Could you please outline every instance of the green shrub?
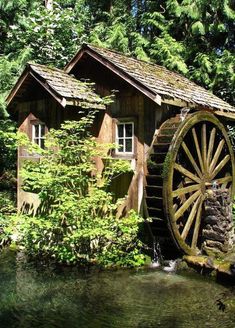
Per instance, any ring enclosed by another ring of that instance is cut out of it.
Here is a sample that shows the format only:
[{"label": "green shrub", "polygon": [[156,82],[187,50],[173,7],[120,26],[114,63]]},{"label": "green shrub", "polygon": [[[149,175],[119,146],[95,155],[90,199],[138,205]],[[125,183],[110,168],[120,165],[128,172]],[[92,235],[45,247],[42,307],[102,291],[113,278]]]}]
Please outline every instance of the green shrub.
[{"label": "green shrub", "polygon": [[[125,161],[109,158],[106,155],[109,147],[98,145],[88,132],[94,118],[94,114],[90,113],[77,122],[67,122],[58,130],[51,131],[47,139],[47,150],[36,149],[44,155],[39,162],[26,162],[21,173],[24,180],[24,190],[32,192],[37,192],[41,202],[35,216],[26,213],[16,216],[14,224],[18,234],[18,241],[31,256],[52,259],[62,263],[73,264],[77,263],[86,265],[93,263],[104,266],[132,266],[144,264],[144,257],[141,251],[142,245],[138,238],[138,229],[142,219],[132,210],[123,217],[117,215],[122,200],[115,201],[113,196],[109,189],[111,180],[120,174],[131,170],[129,164]],[[97,172],[94,161],[97,156],[105,158],[106,165],[102,172]]]},{"label": "green shrub", "polygon": [[0,247],[1,247],[10,243],[12,234],[11,224],[10,223],[12,213],[13,215],[16,211],[15,200],[15,194],[14,192],[6,191],[0,191]]}]

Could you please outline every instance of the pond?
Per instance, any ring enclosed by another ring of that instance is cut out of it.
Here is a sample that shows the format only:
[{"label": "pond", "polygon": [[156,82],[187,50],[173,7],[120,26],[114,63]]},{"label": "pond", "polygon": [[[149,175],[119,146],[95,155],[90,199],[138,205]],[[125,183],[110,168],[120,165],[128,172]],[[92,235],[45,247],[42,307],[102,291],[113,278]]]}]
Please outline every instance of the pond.
[{"label": "pond", "polygon": [[183,270],[173,273],[166,273],[159,269],[148,269],[128,270],[79,272],[68,268],[61,270],[38,269],[31,265],[27,265],[16,259],[14,253],[5,251],[0,254],[0,328],[23,327],[68,328],[72,327],[85,328],[118,328],[122,327],[127,328],[132,327],[141,328],[170,327],[175,328],[192,327],[235,327],[235,291],[233,287],[228,287],[215,283],[211,278],[203,277],[196,273]]}]

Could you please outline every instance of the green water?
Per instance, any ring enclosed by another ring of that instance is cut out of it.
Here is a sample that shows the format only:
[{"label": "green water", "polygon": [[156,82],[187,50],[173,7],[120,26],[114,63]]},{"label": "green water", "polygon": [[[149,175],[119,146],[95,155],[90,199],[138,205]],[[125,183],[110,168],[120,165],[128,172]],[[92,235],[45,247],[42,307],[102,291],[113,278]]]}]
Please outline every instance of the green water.
[{"label": "green water", "polygon": [[[86,328],[92,327],[96,328],[129,327],[143,328],[166,327],[176,328],[180,327],[224,327],[235,327],[235,291],[233,287],[227,287],[217,284],[213,280],[190,272],[180,271],[174,274],[168,274],[160,270],[121,270],[109,272],[92,272],[82,273],[75,270],[64,269],[60,270],[38,269],[15,260],[15,256],[5,252],[0,255],[0,327],[8,328],[15,327],[46,327],[67,328],[71,327]],[[225,306],[224,312],[218,306],[216,302],[220,298]]]}]

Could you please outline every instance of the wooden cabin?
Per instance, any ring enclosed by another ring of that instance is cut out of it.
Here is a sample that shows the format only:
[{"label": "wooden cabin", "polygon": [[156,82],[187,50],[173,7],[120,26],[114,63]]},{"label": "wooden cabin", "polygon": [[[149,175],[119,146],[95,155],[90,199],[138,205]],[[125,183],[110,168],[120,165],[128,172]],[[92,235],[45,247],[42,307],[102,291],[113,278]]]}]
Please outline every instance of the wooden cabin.
[{"label": "wooden cabin", "polygon": [[[163,67],[129,57],[114,51],[85,44],[63,70],[53,69],[39,64],[28,64],[25,70],[14,87],[7,99],[8,109],[17,120],[20,131],[26,132],[33,141],[43,146],[43,137],[49,128],[58,128],[64,120],[79,119],[79,110],[85,102],[88,108],[99,109],[95,123],[94,133],[99,142],[111,143],[115,142],[120,147],[113,152],[113,157],[129,160],[134,174],[120,177],[120,180],[113,183],[113,189],[118,196],[128,195],[125,206],[127,210],[132,208],[160,221],[162,215],[168,217],[168,227],[173,222],[171,228],[177,239],[183,235],[184,250],[197,248],[195,240],[188,242],[186,236],[191,228],[193,219],[200,215],[195,212],[195,208],[200,206],[198,187],[203,195],[206,188],[216,181],[220,185],[227,183],[231,188],[234,171],[232,150],[225,129],[220,121],[235,119],[235,108],[186,78]],[[24,202],[30,201],[34,195],[22,192],[19,181],[18,194],[18,203],[19,209]],[[113,103],[104,107],[101,102],[101,97],[115,93],[115,98]],[[175,226],[174,212],[188,229],[182,231]],[[20,167],[22,160],[28,156],[23,149],[19,149],[18,158],[18,167]],[[187,154],[189,163],[187,168],[177,162],[179,157],[183,158]],[[88,91],[85,82],[92,82],[95,86],[95,92]],[[222,171],[213,176],[218,160]],[[201,173],[207,166],[212,169],[213,173]],[[185,216],[188,210],[190,219],[188,225]],[[198,197],[190,198],[195,190]],[[206,162],[208,155],[213,163]],[[186,202],[190,208],[181,207]],[[174,199],[169,201],[171,191]],[[222,162],[222,157],[226,157],[226,163]],[[178,181],[178,185],[173,187],[174,181]],[[198,163],[193,160],[199,155]],[[220,153],[215,152],[219,146]],[[194,178],[198,171],[199,177]],[[193,214],[190,210],[194,206]],[[171,167],[172,160],[175,166]],[[198,239],[194,234],[193,239]],[[221,138],[225,140],[221,144]],[[176,198],[178,203],[174,203]]]}]

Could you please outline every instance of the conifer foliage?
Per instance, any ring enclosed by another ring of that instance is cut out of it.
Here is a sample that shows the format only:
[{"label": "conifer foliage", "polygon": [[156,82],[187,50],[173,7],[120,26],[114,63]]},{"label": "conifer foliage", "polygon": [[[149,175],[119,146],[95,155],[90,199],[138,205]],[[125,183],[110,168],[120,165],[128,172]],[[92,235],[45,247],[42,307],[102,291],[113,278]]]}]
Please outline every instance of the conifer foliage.
[{"label": "conifer foliage", "polygon": [[214,0],[210,1],[202,0],[116,0],[101,1],[87,0],[59,0],[49,1],[35,0],[0,0],[0,65],[1,83],[0,87],[1,101],[1,115],[5,115],[3,99],[15,81],[26,61],[30,59],[40,63],[63,67],[68,60],[72,57],[82,43],[88,42],[116,50],[143,60],[152,61],[179,72],[212,91],[234,105],[234,91],[235,81],[234,76],[235,58],[234,54],[235,44],[234,30],[235,26],[235,4],[233,0]]}]

